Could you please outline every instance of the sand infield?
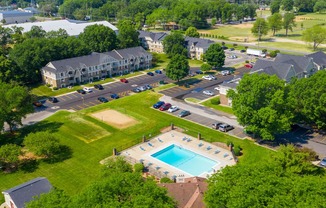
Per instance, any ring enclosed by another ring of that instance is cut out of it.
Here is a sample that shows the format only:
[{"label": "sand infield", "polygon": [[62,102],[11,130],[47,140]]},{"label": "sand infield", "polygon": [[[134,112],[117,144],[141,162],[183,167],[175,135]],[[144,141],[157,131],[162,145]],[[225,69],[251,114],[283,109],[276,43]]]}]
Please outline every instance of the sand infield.
[{"label": "sand infield", "polygon": [[107,110],[103,111],[100,111],[92,114],[90,115],[102,121],[107,123],[112,126],[119,129],[124,129],[134,125],[138,123],[138,121],[133,118],[119,112],[115,110]]}]

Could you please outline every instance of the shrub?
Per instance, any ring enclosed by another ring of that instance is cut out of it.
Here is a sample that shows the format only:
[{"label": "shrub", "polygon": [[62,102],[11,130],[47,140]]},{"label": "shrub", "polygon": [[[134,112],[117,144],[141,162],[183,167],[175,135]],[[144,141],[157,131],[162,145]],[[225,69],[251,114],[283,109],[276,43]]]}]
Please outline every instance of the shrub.
[{"label": "shrub", "polygon": [[215,99],[211,99],[211,104],[215,105],[219,105],[220,103],[220,99],[218,98],[213,98]]},{"label": "shrub", "polygon": [[226,145],[227,143],[227,146],[230,146],[230,144],[233,148],[234,146],[234,145],[231,141],[227,141]]},{"label": "shrub", "polygon": [[245,63],[249,63],[249,60],[246,60]]},{"label": "shrub", "polygon": [[144,169],[144,165],[141,163],[136,163],[134,166],[134,172],[141,173],[142,173]]},{"label": "shrub", "polygon": [[267,52],[267,49],[263,49],[262,52],[265,53]]},{"label": "shrub", "polygon": [[53,90],[58,90],[58,87],[53,87]]},{"label": "shrub", "polygon": [[160,179],[160,183],[173,183],[175,182],[170,179],[170,178],[164,177]]},{"label": "shrub", "polygon": [[233,148],[234,153],[236,156],[240,156],[241,154],[241,148],[238,144],[237,146]]}]

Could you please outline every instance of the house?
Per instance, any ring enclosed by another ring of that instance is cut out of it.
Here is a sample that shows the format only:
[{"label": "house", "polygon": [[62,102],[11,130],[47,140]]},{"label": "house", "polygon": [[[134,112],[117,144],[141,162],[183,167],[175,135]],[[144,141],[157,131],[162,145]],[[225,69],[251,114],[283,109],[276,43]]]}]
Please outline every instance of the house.
[{"label": "house", "polygon": [[5,24],[8,24],[30,22],[31,17],[33,17],[33,14],[29,12],[25,12],[14,10],[10,11],[1,11],[0,14],[0,21]]},{"label": "house", "polygon": [[277,55],[274,61],[259,59],[257,61],[249,73],[265,73],[271,75],[275,75],[286,82],[290,82],[292,78],[296,77],[298,79],[302,78],[309,77],[315,73],[316,73],[317,69],[314,62],[314,58],[307,56],[300,56],[284,54],[277,54]]},{"label": "house", "polygon": [[151,52],[160,53],[164,53],[163,43],[163,39],[169,34],[162,32],[156,33],[144,31],[139,31],[139,37],[141,44],[143,47]]},{"label": "house", "polygon": [[[139,31],[139,38],[142,45],[145,49],[147,49],[152,52],[160,53],[164,53],[163,40],[168,34],[163,32],[158,33],[143,31]],[[187,49],[188,53],[188,57],[194,59],[198,59],[198,60],[202,59],[203,55],[207,50],[210,45],[214,43],[215,42],[207,39],[197,38],[196,38],[185,36],[185,42],[184,44]]]},{"label": "house", "polygon": [[208,39],[196,38],[186,36],[185,39],[185,44],[187,48],[188,53],[188,57],[192,59],[196,59],[199,60],[203,59],[203,56],[205,52],[206,52],[210,45],[216,43],[213,41]]},{"label": "house", "polygon": [[177,201],[178,205],[179,208],[201,208],[205,207],[205,205],[203,201],[204,197],[204,193],[207,189],[208,185],[205,178],[197,177],[193,177],[189,178],[185,178],[183,182],[181,183],[165,183],[159,184],[159,186],[166,188],[168,192],[168,195],[175,199]]},{"label": "house", "polygon": [[[57,31],[60,29],[65,29],[69,36],[77,36],[84,31],[84,29],[88,26],[97,24],[99,25],[103,25],[110,28],[111,29],[117,33],[118,33],[118,29],[113,25],[110,23],[106,21],[88,22],[84,21],[72,20],[55,20],[53,21],[36,22],[30,23],[25,23],[17,25],[18,24],[12,24],[4,26],[4,27],[11,28],[14,26],[22,27],[23,29],[23,33],[30,31],[33,26],[37,26],[40,27],[47,32],[53,31]],[[24,12],[30,15],[33,15],[29,12]]]},{"label": "house", "polygon": [[94,81],[107,77],[125,74],[138,70],[151,68],[152,62],[152,55],[144,50],[141,46],[136,47],[118,50],[102,53],[93,53],[89,55],[55,61],[49,62],[46,66],[41,69],[42,79],[45,84],[60,88]]},{"label": "house", "polygon": [[323,52],[319,51],[311,54],[305,55],[308,57],[312,58],[314,63],[315,63],[315,68],[316,66],[317,70],[325,69],[326,67],[326,54]]},{"label": "house", "polygon": [[52,185],[50,183],[46,178],[42,177],[39,177],[22,184],[9,189],[2,192],[4,196],[6,206],[10,208],[21,208],[25,207],[25,203],[29,202],[30,201],[34,199],[32,198],[41,195],[39,194],[47,193],[52,189]]},{"label": "house", "polygon": [[228,106],[232,106],[232,101],[231,99],[227,97],[227,94],[228,90],[233,89],[231,90],[236,90],[236,88],[239,84],[240,81],[242,77],[241,76],[237,77],[233,77],[235,78],[229,81],[223,82],[223,83],[219,85],[220,89],[219,91],[220,97],[220,104],[223,105]]}]

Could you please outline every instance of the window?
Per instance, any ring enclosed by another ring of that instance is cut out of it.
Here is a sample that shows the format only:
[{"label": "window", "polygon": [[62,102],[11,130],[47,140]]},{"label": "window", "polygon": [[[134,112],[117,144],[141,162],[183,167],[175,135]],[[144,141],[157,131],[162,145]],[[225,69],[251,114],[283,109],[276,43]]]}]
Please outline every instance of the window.
[{"label": "window", "polygon": [[64,82],[66,80],[62,79],[61,78],[61,82]]},{"label": "window", "polygon": [[62,78],[64,76],[62,72],[61,75]]}]

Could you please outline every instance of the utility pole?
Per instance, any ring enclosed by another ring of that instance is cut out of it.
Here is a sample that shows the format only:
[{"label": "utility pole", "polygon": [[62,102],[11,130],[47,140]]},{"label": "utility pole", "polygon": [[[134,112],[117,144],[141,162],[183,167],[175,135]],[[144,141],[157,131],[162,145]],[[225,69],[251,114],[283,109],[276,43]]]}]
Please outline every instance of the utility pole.
[{"label": "utility pole", "polygon": [[258,28],[258,48],[259,50],[259,45],[261,34],[261,23],[260,21]]}]

